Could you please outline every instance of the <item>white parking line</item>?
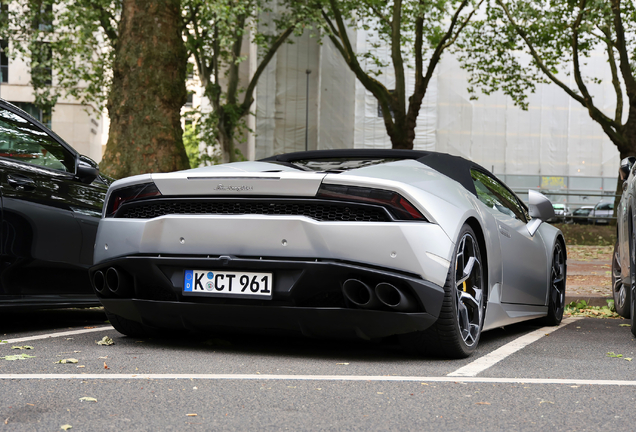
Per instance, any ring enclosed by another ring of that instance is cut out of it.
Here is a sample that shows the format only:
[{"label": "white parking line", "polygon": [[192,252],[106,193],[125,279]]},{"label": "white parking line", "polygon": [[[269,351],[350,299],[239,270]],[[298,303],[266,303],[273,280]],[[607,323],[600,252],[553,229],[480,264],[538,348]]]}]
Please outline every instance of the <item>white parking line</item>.
[{"label": "white parking line", "polygon": [[36,340],[74,335],[86,333],[102,331],[109,330],[115,330],[111,325],[92,328],[87,328],[79,330],[66,331],[40,335],[9,339],[8,339],[3,342],[10,343],[15,343]]},{"label": "white parking line", "polygon": [[466,377],[428,377],[406,376],[368,376],[334,375],[277,375],[255,374],[106,374],[0,374],[0,380],[23,380],[27,379],[46,380],[160,380],[164,379],[203,380],[247,380],[266,381],[270,380],[291,381],[336,381],[397,382],[424,382],[457,383],[530,384],[594,385],[605,386],[636,386],[636,381],[618,380],[561,379],[514,378]]},{"label": "white parking line", "polygon": [[553,332],[565,326],[582,318],[583,317],[571,317],[563,320],[560,326],[554,327],[544,327],[529,333],[516,339],[511,342],[468,364],[447,375],[449,377],[474,377],[485,370],[514,353],[522,349],[528,345]]}]

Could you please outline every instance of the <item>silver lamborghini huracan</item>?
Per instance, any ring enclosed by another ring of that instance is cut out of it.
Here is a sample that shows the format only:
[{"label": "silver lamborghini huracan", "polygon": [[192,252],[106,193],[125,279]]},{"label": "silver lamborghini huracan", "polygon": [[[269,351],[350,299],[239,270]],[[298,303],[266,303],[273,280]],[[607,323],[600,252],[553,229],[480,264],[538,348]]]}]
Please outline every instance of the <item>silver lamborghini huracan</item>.
[{"label": "silver lamborghini huracan", "polygon": [[91,280],[113,326],[124,335],[139,336],[160,329],[290,331],[313,337],[357,337],[369,340],[397,336],[408,349],[455,358],[468,356],[476,349],[482,331],[538,317],[547,325],[558,325],[563,317],[565,295],[566,251],[562,232],[544,222],[555,215],[549,200],[537,192],[530,191],[528,207],[511,190],[483,167],[462,158],[441,153],[405,150],[332,150],[283,154],[259,161],[225,164],[172,173],[142,175],[119,180],[110,187],[97,235]]}]

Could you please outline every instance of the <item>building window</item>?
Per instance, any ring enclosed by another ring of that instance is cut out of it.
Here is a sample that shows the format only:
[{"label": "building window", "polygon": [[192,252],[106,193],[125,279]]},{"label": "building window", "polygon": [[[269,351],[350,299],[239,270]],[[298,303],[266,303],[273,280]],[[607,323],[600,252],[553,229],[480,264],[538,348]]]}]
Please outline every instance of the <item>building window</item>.
[{"label": "building window", "polygon": [[8,57],[6,51],[8,48],[8,41],[0,41],[0,83],[8,83],[9,73],[9,67],[8,69],[9,64]]},{"label": "building window", "polygon": [[44,85],[51,85],[52,81],[52,71],[51,67],[52,53],[52,49],[49,43],[43,42],[37,42],[32,45],[32,69],[31,67],[32,82],[36,87],[40,87]]},{"label": "building window", "polygon": [[192,107],[193,105],[193,96],[194,92],[192,91],[188,91],[187,93],[187,97],[185,105],[187,107]]},{"label": "building window", "polygon": [[[32,28],[41,31],[45,31],[49,32],[53,30],[53,11],[52,2],[46,2],[48,4],[44,4],[45,0],[35,0],[32,9],[34,13],[32,17]],[[38,7],[37,3],[39,3],[39,7]]]},{"label": "building window", "polygon": [[26,112],[33,117],[42,123],[50,129],[51,129],[51,109],[43,110],[37,107],[33,103],[25,102],[9,102]]},{"label": "building window", "polygon": [[6,26],[8,23],[8,0],[0,0],[0,28]]}]

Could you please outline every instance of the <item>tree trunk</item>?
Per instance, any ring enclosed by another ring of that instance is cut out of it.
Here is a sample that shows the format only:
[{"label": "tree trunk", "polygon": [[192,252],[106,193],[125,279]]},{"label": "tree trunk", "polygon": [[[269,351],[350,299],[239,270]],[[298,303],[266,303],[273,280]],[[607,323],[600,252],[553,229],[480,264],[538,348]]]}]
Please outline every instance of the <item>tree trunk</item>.
[{"label": "tree trunk", "polygon": [[185,82],[187,55],[181,33],[180,0],[151,1],[147,0],[123,0],[119,35],[115,48],[115,57],[113,67],[113,80],[107,105],[110,118],[109,139],[101,166],[104,172],[117,178],[136,174],[152,172],[165,172],[189,168],[188,160],[183,143],[180,110],[186,100]]}]

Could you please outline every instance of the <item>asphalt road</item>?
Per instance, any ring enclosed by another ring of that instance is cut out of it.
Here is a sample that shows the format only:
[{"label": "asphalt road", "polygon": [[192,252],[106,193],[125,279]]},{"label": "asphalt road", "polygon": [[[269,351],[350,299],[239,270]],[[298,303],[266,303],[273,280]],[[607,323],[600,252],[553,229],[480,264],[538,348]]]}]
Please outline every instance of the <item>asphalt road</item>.
[{"label": "asphalt road", "polygon": [[[100,310],[68,310],[0,315],[0,339],[10,342],[0,345],[0,357],[19,354],[35,356],[22,360],[0,360],[0,431],[56,431],[69,424],[72,431],[131,430],[390,430],[507,431],[525,430],[610,431],[634,430],[632,409],[636,387],[636,346],[625,320],[580,319],[554,330],[523,324],[485,332],[477,352],[468,359],[453,361],[409,355],[393,342],[378,344],[354,341],[320,340],[277,336],[227,335],[183,335],[169,339],[137,339],[124,337],[108,326]],[[111,346],[99,346],[95,342],[108,335],[116,342]],[[471,371],[473,376],[454,377],[458,370]],[[77,358],[78,363],[58,364],[59,359]],[[33,346],[31,350],[11,349],[23,345]],[[532,337],[538,340],[526,345],[520,342]],[[80,401],[85,396],[97,401]],[[623,357],[609,357],[610,352]]]}]

